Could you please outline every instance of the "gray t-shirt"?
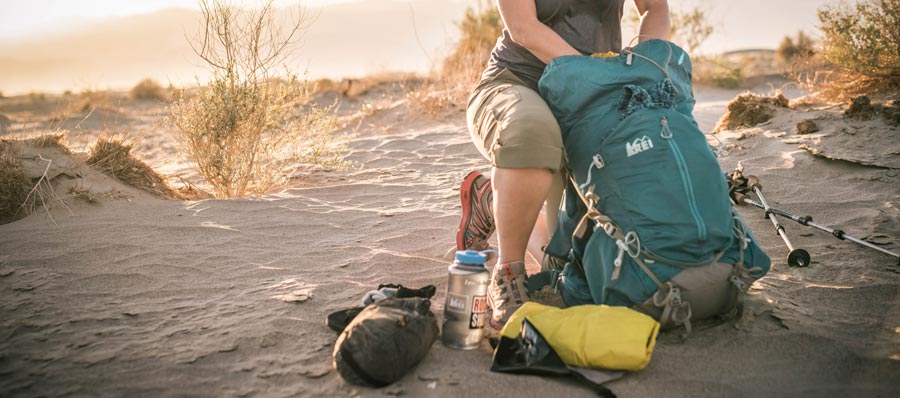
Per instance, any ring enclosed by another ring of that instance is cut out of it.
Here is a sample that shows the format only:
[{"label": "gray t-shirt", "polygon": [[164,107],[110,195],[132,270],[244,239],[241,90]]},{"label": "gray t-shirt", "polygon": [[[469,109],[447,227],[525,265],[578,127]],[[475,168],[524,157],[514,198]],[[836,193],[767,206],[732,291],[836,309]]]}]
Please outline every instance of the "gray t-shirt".
[{"label": "gray t-shirt", "polygon": [[[574,48],[585,55],[604,52],[621,50],[621,22],[624,0],[535,0],[538,19],[558,34]],[[486,69],[481,78],[488,78],[498,75],[505,67],[526,83],[536,90],[538,81],[546,65],[528,50],[512,41],[508,30],[504,29],[493,49]]]}]

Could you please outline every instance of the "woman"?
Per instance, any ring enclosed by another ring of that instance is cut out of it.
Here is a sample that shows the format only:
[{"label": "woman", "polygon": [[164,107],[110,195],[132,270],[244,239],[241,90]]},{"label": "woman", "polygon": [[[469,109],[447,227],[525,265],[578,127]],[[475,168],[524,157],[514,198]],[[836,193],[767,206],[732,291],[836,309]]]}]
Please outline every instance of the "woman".
[{"label": "woman", "polygon": [[[560,172],[564,164],[564,150],[559,127],[549,108],[537,93],[537,83],[547,63],[560,56],[600,53],[621,50],[621,21],[624,0],[497,0],[498,6],[505,28],[492,51],[488,65],[467,106],[467,125],[476,148],[493,164],[492,178],[488,179],[476,171],[466,176],[460,192],[463,206],[463,215],[457,236],[458,249],[487,249],[487,240],[496,228],[499,248],[498,264],[494,269],[488,294],[488,302],[493,311],[491,325],[499,330],[507,319],[527,299],[526,278],[524,259],[531,239],[531,252],[540,258],[539,248],[549,242],[549,231],[554,230],[564,184]],[[633,0],[641,16],[640,41],[667,37],[670,26],[668,5],[666,0]],[[535,227],[542,206],[546,206],[541,224]]]}]

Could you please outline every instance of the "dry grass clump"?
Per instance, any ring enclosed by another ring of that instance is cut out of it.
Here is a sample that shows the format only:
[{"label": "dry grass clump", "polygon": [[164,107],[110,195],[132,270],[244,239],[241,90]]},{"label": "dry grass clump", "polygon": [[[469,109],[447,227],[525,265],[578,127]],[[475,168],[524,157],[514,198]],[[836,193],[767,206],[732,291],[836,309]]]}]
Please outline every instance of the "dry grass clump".
[{"label": "dry grass clump", "polygon": [[845,118],[860,120],[870,120],[880,115],[886,119],[890,123],[895,124],[900,124],[900,103],[897,101],[888,101],[881,104],[873,103],[868,96],[861,96],[853,98],[844,113]]},{"label": "dry grass clump", "polygon": [[131,154],[132,145],[128,144],[117,138],[110,139],[101,137],[91,148],[86,163],[92,167],[108,175],[116,178],[125,184],[139,188],[164,198],[179,198],[161,176],[143,162]]},{"label": "dry grass clump", "polygon": [[6,131],[12,123],[12,120],[8,118],[8,117],[1,113],[0,114],[0,134],[2,134],[6,132]]},{"label": "dry grass clump", "polygon": [[490,56],[490,52],[502,32],[503,26],[497,7],[487,2],[479,1],[478,7],[468,7],[462,20],[457,23],[461,36],[450,55],[443,60],[430,84],[424,84],[411,89],[407,94],[407,98],[420,109],[436,117],[443,115],[451,111],[463,109],[467,98],[474,86],[478,82]]},{"label": "dry grass clump", "polygon": [[43,208],[47,213],[48,217],[54,221],[49,209],[56,204],[68,209],[65,203],[57,195],[51,182],[51,176],[47,174],[53,164],[53,159],[44,158],[41,154],[34,154],[34,160],[47,163],[41,165],[45,167],[41,175],[28,175],[23,162],[24,143],[39,148],[58,148],[67,153],[71,152],[61,143],[62,135],[52,135],[30,139],[25,141],[17,140],[0,140],[0,224],[11,222],[31,214],[39,208]]},{"label": "dry grass clump", "polygon": [[129,98],[136,100],[143,100],[168,101],[168,94],[166,89],[152,79],[147,78],[141,81],[129,91]]},{"label": "dry grass clump", "polygon": [[859,95],[867,94],[896,93],[900,88],[900,7],[900,0],[861,0],[852,6],[842,3],[826,6],[819,10],[820,28],[823,34],[821,54],[826,61],[834,65],[838,69],[821,82],[821,94],[827,98],[843,100]]},{"label": "dry grass clump", "polygon": [[7,140],[0,139],[0,224],[8,223],[15,220],[17,216],[22,215],[21,209],[26,201],[28,194],[32,187],[31,182],[24,173],[21,157],[21,149],[17,143]]},{"label": "dry grass clump", "polygon": [[84,90],[75,99],[71,101],[64,112],[65,115],[76,113],[90,112],[99,108],[110,109],[114,107],[114,103],[110,93],[104,90]]},{"label": "dry grass clump", "polygon": [[900,100],[894,100],[883,103],[883,111],[882,115],[891,123],[895,125],[900,125]]},{"label": "dry grass clump", "polygon": [[30,140],[37,148],[54,148],[66,154],[73,154],[69,148],[65,143],[66,137],[65,133],[45,133]]},{"label": "dry grass clump", "polygon": [[43,102],[47,100],[47,96],[46,93],[33,91],[28,93],[28,97],[31,102]]},{"label": "dry grass clump", "polygon": [[746,93],[738,96],[728,104],[726,112],[718,122],[714,132],[718,132],[724,130],[731,130],[743,127],[751,127],[767,121],[771,119],[775,112],[775,108],[788,108],[789,101],[782,93],[775,96],[758,96],[751,93]]},{"label": "dry grass clump", "polygon": [[338,81],[325,78],[319,79],[308,83],[309,96],[314,97],[320,94],[330,92],[335,94],[343,98],[358,99],[383,87],[393,84],[405,85],[412,79],[411,75],[396,73],[372,74],[362,78],[344,78]]},{"label": "dry grass clump", "polygon": [[183,179],[181,179],[182,185],[175,188],[174,189],[177,194],[178,198],[182,200],[200,200],[213,199],[214,197],[212,194]]}]

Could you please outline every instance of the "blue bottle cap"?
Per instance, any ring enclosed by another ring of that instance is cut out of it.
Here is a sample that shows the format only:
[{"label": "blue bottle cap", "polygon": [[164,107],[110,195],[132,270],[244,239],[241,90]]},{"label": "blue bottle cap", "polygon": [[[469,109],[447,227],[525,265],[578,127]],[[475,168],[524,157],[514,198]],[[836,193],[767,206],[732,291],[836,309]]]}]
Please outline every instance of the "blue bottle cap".
[{"label": "blue bottle cap", "polygon": [[487,260],[487,255],[481,252],[476,251],[472,250],[467,250],[463,251],[457,251],[455,257],[457,262],[461,263],[470,264],[485,264]]}]

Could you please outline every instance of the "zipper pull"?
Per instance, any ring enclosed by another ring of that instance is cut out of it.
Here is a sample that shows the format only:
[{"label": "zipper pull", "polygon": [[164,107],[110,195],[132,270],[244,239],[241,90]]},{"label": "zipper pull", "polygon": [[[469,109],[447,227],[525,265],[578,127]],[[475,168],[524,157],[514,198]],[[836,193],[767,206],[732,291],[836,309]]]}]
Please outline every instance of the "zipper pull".
[{"label": "zipper pull", "polygon": [[660,122],[661,126],[660,133],[659,132],[660,137],[667,140],[672,138],[672,134],[670,129],[669,131],[668,122],[666,116],[661,116]]},{"label": "zipper pull", "polygon": [[617,240],[616,243],[618,247],[618,251],[616,259],[614,261],[614,270],[611,277],[611,280],[618,280],[619,276],[623,262],[625,250],[625,244],[621,240]]},{"label": "zipper pull", "polygon": [[593,166],[597,168],[597,169],[601,169],[605,166],[605,162],[601,155],[598,153],[593,157],[592,162]]}]

